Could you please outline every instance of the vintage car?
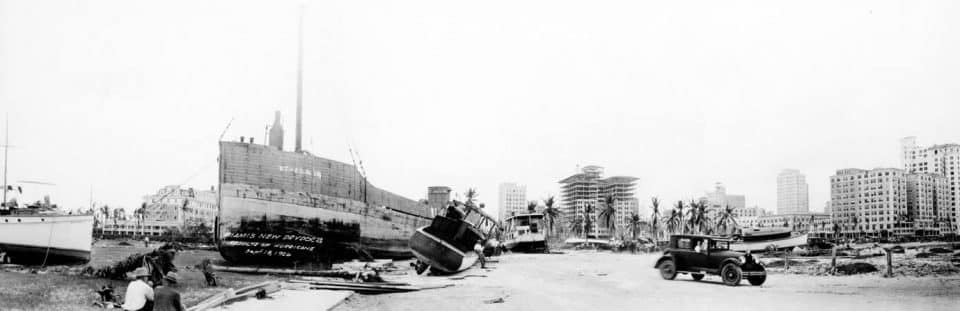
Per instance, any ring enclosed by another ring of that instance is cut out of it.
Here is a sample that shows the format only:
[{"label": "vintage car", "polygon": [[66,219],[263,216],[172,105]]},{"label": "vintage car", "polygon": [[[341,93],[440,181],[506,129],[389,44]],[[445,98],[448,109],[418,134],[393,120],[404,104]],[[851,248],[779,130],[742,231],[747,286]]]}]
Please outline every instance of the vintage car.
[{"label": "vintage car", "polygon": [[658,259],[655,265],[664,279],[671,280],[675,278],[677,274],[690,274],[694,280],[700,281],[706,274],[720,275],[724,284],[736,287],[745,276],[751,285],[762,285],[766,278],[765,268],[748,253],[735,252],[730,250],[731,240],[716,236],[696,235],[673,235],[662,257]]}]

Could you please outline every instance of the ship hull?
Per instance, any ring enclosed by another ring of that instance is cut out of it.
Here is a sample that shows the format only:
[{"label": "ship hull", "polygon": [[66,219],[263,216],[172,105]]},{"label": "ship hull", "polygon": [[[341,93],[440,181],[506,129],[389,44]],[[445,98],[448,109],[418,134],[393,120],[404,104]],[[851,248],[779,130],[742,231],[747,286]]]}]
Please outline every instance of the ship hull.
[{"label": "ship hull", "polygon": [[90,261],[93,230],[93,216],[85,215],[8,215],[0,217],[0,258],[3,263],[12,263],[28,265],[84,263]]},{"label": "ship hull", "polygon": [[221,142],[219,208],[215,231],[219,250],[223,258],[233,263],[286,266],[327,268],[331,262],[351,259],[390,258],[408,258],[414,256],[407,243],[418,227],[430,224],[429,210],[425,205],[374,187],[351,165],[303,153],[285,152],[269,146],[229,142]]},{"label": "ship hull", "polygon": [[414,255],[420,261],[429,265],[432,271],[448,274],[456,273],[467,269],[473,266],[478,260],[478,254],[474,251],[464,251],[444,240],[436,236],[425,231],[425,227],[416,231],[410,240],[410,246]]},{"label": "ship hull", "polygon": [[539,253],[547,251],[547,244],[545,240],[529,240],[527,241],[515,240],[505,242],[505,247],[512,252],[533,253]]},{"label": "ship hull", "polygon": [[741,241],[730,245],[731,250],[744,252],[748,251],[753,252],[760,252],[769,249],[787,249],[795,247],[807,245],[808,241],[808,234],[804,233],[784,238],[773,239],[754,241]]}]

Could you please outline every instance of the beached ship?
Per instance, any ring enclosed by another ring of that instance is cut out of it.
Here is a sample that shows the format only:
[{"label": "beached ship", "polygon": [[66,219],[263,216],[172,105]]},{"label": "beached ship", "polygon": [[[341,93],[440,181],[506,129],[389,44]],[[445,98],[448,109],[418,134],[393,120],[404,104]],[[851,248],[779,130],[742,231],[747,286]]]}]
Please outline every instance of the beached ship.
[{"label": "beached ship", "polygon": [[60,264],[73,263],[84,263],[90,260],[94,221],[92,215],[70,215],[54,210],[44,210],[32,208],[24,209],[10,209],[0,210],[0,263],[12,263],[28,265]]},{"label": "beached ship", "polygon": [[507,218],[504,222],[505,233],[504,238],[504,246],[509,250],[515,252],[547,252],[546,229],[544,221],[544,215],[540,213],[525,214],[517,215]]},{"label": "beached ship", "polygon": [[487,238],[494,230],[498,230],[500,226],[494,219],[480,210],[466,206],[449,206],[445,215],[439,215],[435,216],[429,226],[418,228],[409,241],[410,247],[418,260],[417,267],[419,274],[429,267],[434,274],[451,274],[465,270],[476,264],[479,257],[474,248],[479,243],[484,246],[488,245]]},{"label": "beached ship", "polygon": [[747,251],[756,252],[770,250],[789,249],[800,246],[804,246],[808,244],[808,233],[794,232],[788,229],[763,229],[755,228],[743,231],[739,236],[735,236],[735,242],[730,245],[730,249],[736,251]]},{"label": "beached ship", "polygon": [[248,142],[220,142],[220,154],[219,211],[215,229],[220,253],[228,261],[240,263],[275,264],[286,265],[325,262],[341,259],[372,257],[379,258],[399,258],[412,256],[407,242],[417,228],[430,223],[431,210],[425,205],[375,187],[352,165],[315,156],[303,151],[282,151],[279,146],[259,145]]}]

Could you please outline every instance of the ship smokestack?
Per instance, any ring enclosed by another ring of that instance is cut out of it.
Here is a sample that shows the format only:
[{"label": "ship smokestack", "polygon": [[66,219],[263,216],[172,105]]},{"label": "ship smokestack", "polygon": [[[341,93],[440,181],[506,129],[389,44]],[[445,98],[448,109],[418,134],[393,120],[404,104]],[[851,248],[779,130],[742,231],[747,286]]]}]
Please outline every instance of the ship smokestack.
[{"label": "ship smokestack", "polygon": [[302,36],[303,28],[303,6],[301,5],[299,14],[298,51],[298,60],[297,83],[297,100],[296,121],[295,152],[301,152],[302,150],[301,140],[302,132],[302,60],[303,40]]}]

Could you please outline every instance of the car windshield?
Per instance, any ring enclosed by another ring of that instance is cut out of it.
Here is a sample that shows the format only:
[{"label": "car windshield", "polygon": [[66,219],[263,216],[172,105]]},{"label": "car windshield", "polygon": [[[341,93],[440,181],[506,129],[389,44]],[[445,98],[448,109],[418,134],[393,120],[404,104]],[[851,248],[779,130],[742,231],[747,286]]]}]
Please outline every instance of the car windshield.
[{"label": "car windshield", "polygon": [[729,250],[729,242],[727,241],[721,241],[711,240],[709,243],[709,249],[712,250]]}]

